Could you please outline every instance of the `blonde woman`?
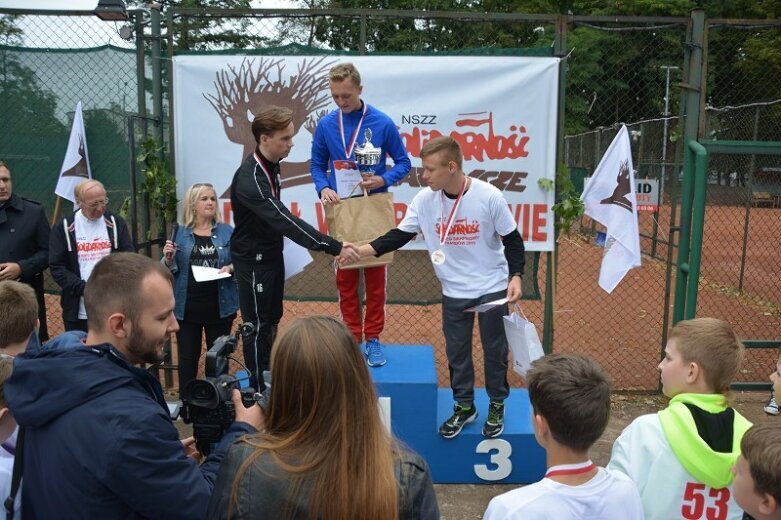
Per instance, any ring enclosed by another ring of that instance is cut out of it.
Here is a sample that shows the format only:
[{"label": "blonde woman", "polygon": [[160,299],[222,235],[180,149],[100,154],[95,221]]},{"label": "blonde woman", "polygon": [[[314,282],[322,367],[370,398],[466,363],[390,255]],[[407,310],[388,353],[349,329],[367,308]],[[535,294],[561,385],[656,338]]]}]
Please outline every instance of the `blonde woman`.
[{"label": "blonde woman", "polygon": [[238,293],[233,278],[224,278],[216,281],[196,282],[193,276],[192,265],[216,268],[223,272],[233,273],[230,250],[230,242],[234,227],[222,223],[216,193],[212,185],[207,183],[196,183],[187,190],[184,197],[183,222],[176,230],[173,241],[167,241],[163,249],[163,263],[168,266],[174,276],[175,314],[180,326],[177,337],[180,392],[184,390],[187,383],[196,377],[205,333],[207,348],[220,336],[229,333],[238,308]]},{"label": "blonde woman", "polygon": [[439,512],[427,466],[421,457],[402,448],[387,432],[380,419],[374,386],[353,334],[340,320],[323,316],[310,316],[293,321],[278,337],[272,349],[271,368],[274,383],[265,420],[265,431],[243,437],[233,444],[220,469],[207,516],[214,519],[285,518],[360,519],[438,519]]}]

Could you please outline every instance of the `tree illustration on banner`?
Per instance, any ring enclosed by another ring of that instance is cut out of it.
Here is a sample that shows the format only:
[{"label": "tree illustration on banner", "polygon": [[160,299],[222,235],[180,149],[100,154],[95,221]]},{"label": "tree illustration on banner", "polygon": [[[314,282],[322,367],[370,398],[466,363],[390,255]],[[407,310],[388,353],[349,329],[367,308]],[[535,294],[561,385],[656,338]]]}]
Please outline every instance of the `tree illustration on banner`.
[{"label": "tree illustration on banner", "polygon": [[[226,136],[230,141],[243,146],[243,154],[240,160],[252,153],[257,145],[251,131],[252,118],[263,108],[270,105],[283,106],[292,109],[294,129],[297,134],[302,126],[313,133],[319,119],[327,113],[324,109],[330,101],[328,70],[337,61],[323,57],[302,60],[295,73],[284,79],[285,64],[284,59],[274,58],[244,59],[239,67],[229,66],[218,72],[214,85],[216,92],[202,94],[220,116]],[[287,161],[282,173],[282,188],[311,183],[309,161],[296,163]]]}]

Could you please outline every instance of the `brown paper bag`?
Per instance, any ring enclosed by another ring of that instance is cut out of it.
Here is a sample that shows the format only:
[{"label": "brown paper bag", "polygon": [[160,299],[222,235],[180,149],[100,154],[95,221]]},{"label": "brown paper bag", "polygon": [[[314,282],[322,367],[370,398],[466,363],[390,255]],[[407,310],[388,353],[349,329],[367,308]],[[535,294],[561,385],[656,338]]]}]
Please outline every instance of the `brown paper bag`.
[{"label": "brown paper bag", "polygon": [[[369,196],[365,191],[363,196],[344,199],[337,205],[324,205],[326,219],[330,235],[337,240],[362,245],[366,244],[396,227],[393,200],[392,194],[387,192]],[[352,269],[385,265],[391,263],[394,253],[390,252],[380,257],[367,257],[353,264],[341,268]]]}]

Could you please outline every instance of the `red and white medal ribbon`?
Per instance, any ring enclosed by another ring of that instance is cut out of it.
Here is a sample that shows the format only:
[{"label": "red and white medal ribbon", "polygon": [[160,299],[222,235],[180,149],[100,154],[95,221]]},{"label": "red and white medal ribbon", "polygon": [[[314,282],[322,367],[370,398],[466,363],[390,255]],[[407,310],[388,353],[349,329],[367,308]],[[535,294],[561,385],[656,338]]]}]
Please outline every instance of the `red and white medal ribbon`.
[{"label": "red and white medal ribbon", "polygon": [[443,265],[446,259],[446,255],[442,249],[450,232],[453,223],[465,191],[467,183],[467,178],[464,177],[460,191],[448,218],[447,223],[443,230],[442,226],[444,219],[444,189],[442,190],[440,200],[440,225],[439,238],[440,248],[435,251],[431,254],[432,263],[436,265]]},{"label": "red and white medal ribbon", "polygon": [[[440,246],[444,245],[449,234],[465,191],[467,183],[466,177],[464,177],[461,188],[447,221],[445,229],[440,228],[439,238]],[[444,198],[445,200],[444,190],[442,190],[440,200],[440,223],[442,223],[444,219]]]},{"label": "red and white medal ribbon", "polygon": [[280,196],[280,187],[279,176],[276,176],[276,182],[272,182],[272,177],[270,173],[265,166],[263,161],[261,157],[255,152],[254,156],[258,164],[266,176],[273,196],[278,199]]},{"label": "red and white medal ribbon", "polygon": [[545,479],[554,476],[575,475],[588,473],[589,472],[596,468],[595,464],[590,460],[581,463],[557,465],[549,468],[545,475]]},{"label": "red and white medal ribbon", "polygon": [[350,142],[349,149],[346,145],[344,133],[343,114],[341,109],[339,110],[338,119],[338,124],[339,132],[345,152],[346,159],[350,159],[352,155],[364,118],[367,112],[368,107],[368,103],[364,103],[363,111],[356,127],[353,132]]}]

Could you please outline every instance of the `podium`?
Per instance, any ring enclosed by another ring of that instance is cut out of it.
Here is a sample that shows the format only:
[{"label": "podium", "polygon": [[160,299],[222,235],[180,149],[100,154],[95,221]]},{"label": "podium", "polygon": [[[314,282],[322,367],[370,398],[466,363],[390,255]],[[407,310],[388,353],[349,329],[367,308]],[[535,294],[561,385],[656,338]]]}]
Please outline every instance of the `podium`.
[{"label": "podium", "polygon": [[443,439],[437,429],[454,412],[451,388],[438,388],[433,346],[388,345],[385,351],[388,363],[381,367],[370,367],[369,370],[375,383],[383,410],[389,413],[391,430],[396,437],[426,460],[431,470],[434,483],[510,484],[534,483],[543,477],[546,469],[545,451],[535,440],[531,422],[532,412],[526,389],[511,389],[509,398],[505,400],[505,429],[499,437],[493,439],[483,438],[482,429],[487,413],[489,399],[484,388],[475,388],[475,402],[479,415],[475,421],[465,426],[459,435],[452,439]]}]

